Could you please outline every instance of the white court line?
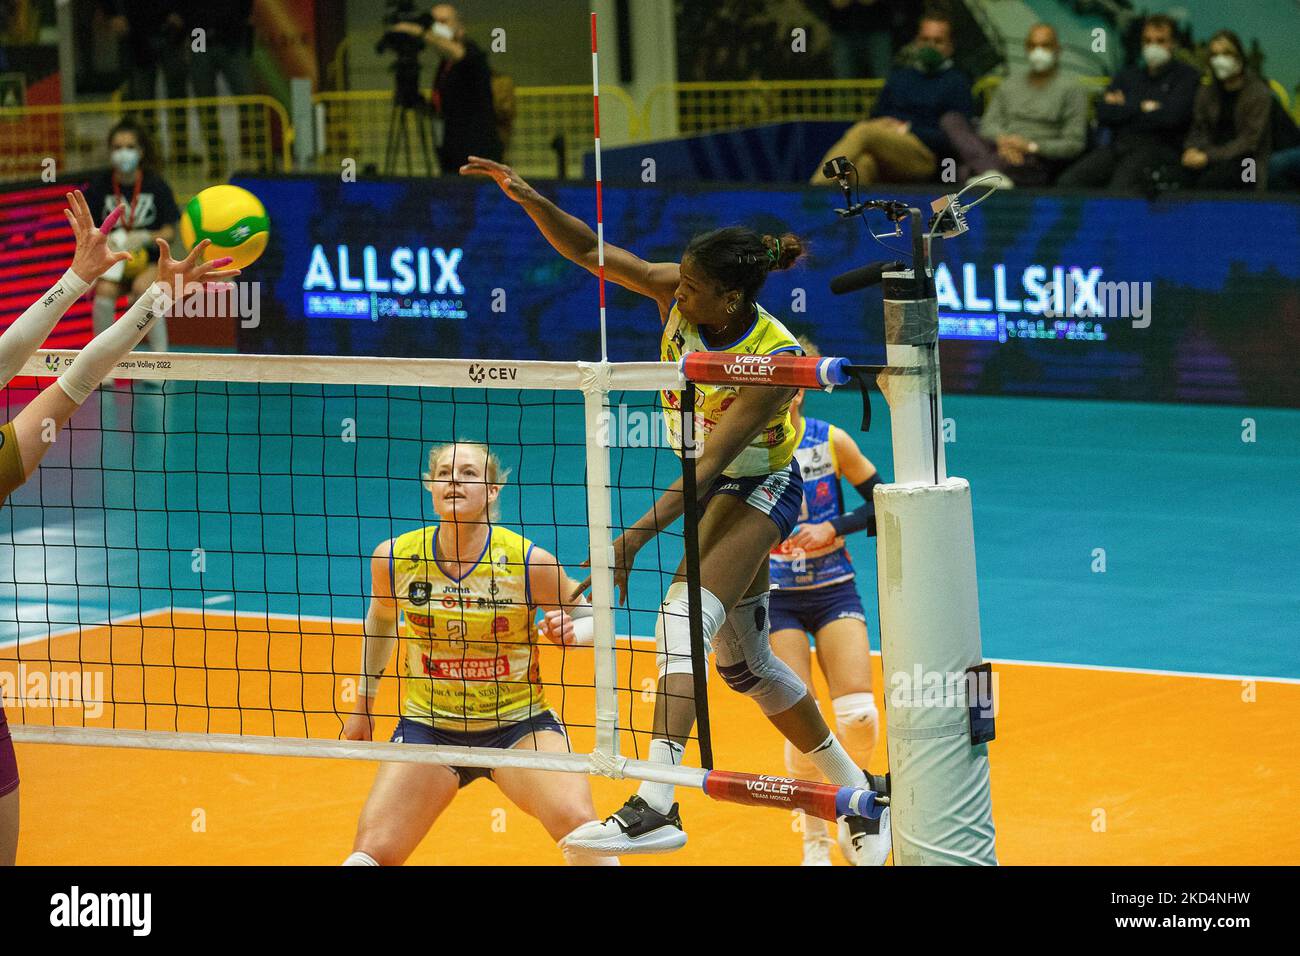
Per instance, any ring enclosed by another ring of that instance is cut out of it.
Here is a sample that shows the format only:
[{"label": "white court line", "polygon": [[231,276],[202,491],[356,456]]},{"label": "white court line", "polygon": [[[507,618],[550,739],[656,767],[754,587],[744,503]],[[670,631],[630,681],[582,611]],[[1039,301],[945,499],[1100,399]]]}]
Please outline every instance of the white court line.
[{"label": "white court line", "polygon": [[[65,630],[0,644],[0,649],[11,647],[16,647],[41,641],[47,641],[79,633],[86,628],[99,628],[122,625],[141,620],[147,616],[158,614],[164,614],[176,609],[166,606],[145,611],[130,612],[106,621],[86,622],[85,624],[75,625]],[[15,623],[30,623],[22,620]]]},{"label": "white court line", "polygon": [[[1246,681],[1300,685],[1300,678],[1195,672],[1136,667],[1000,658],[985,658],[990,663],[1052,668],[1139,674],[1143,675],[1236,681]],[[364,619],[313,615],[288,615],[272,612],[234,611],[221,609],[176,607],[172,606],[122,616],[106,623],[88,623],[85,627],[101,627],[122,624],[133,618],[177,612],[199,615],[220,615],[228,617],[253,618],[263,621],[274,619],[287,622],[304,621],[364,626]],[[653,644],[655,639],[651,636],[616,633],[615,640],[630,643]],[[30,638],[20,643],[25,644],[78,633],[79,627],[45,636]],[[879,657],[881,652],[873,650],[870,656]]]}]

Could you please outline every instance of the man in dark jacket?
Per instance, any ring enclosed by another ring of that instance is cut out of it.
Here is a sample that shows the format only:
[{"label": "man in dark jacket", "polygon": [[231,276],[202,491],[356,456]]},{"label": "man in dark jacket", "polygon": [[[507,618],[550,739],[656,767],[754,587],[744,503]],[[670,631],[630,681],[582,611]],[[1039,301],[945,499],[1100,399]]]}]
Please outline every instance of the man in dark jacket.
[{"label": "man in dark jacket", "polygon": [[970,78],[952,65],[953,43],[951,22],[940,14],[926,14],[920,22],[909,65],[892,70],[869,119],[855,124],[829,149],[809,180],[814,184],[828,184],[820,172],[825,162],[837,156],[845,156],[857,167],[860,183],[925,181],[934,179],[939,158],[950,154],[952,148],[945,133],[940,129],[939,118],[952,111],[969,117],[973,111]]},{"label": "man in dark jacket", "polygon": [[1173,20],[1163,14],[1147,17],[1142,30],[1143,65],[1121,70],[1097,104],[1097,121],[1112,131],[1112,142],[1084,156],[1060,175],[1058,185],[1065,187],[1107,187],[1118,190],[1142,190],[1146,185],[1150,168],[1179,164],[1182,143],[1191,124],[1193,104],[1201,81],[1197,69],[1176,58],[1176,40]]},{"label": "man in dark jacket", "polygon": [[[433,25],[422,34],[426,44],[436,47],[442,56],[436,71],[431,100],[435,114],[442,122],[442,136],[437,152],[443,174],[456,174],[470,155],[502,161],[503,149],[498,133],[491,86],[491,74],[486,55],[467,35],[459,13],[451,4],[440,4],[432,8]],[[395,29],[420,35],[420,28],[401,23]]]}]

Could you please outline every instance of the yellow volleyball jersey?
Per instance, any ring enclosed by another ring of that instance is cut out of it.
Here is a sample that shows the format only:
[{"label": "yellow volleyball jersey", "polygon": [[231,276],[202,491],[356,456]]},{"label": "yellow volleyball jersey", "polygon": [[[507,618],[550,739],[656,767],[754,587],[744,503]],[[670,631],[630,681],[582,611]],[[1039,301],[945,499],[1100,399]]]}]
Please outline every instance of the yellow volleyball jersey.
[{"label": "yellow volleyball jersey", "polygon": [[542,689],[526,566],[532,543],[512,530],[493,525],[478,564],[457,581],[446,574],[435,560],[438,526],[433,525],[398,536],[394,541],[390,565],[394,596],[404,616],[405,653],[399,655],[404,717],[450,729],[487,730],[505,722],[521,720],[549,709]]},{"label": "yellow volleyball jersey", "polygon": [[[683,319],[675,302],[664,327],[661,343],[661,361],[677,362],[685,354],[697,351],[708,351],[763,355],[783,353],[802,353],[802,348],[783,324],[760,306],[756,304],[756,316],[749,330],[737,341],[725,347],[712,348],[704,342],[695,325]],[[722,473],[729,477],[743,477],[768,474],[787,468],[799,440],[789,414],[791,401],[787,401],[754,439]],[[696,430],[697,441],[702,441],[717,423],[721,415],[734,401],[739,386],[721,385],[697,385]],[[668,435],[672,447],[680,454],[682,443],[680,405],[680,391],[664,390],[661,394]]]}]

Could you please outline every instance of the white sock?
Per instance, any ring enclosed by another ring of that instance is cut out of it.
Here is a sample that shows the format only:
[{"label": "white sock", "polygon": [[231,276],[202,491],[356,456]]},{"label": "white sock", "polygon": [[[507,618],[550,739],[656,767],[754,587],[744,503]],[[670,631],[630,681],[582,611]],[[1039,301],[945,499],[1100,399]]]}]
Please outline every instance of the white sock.
[{"label": "white sock", "polygon": [[344,866],[366,866],[377,867],[381,865],[371,856],[360,851],[356,851],[349,855],[341,865]]},{"label": "white sock", "polygon": [[[666,814],[672,808],[675,789],[673,785],[643,781],[636,792],[650,807],[660,813]],[[649,749],[649,758],[651,762],[676,766],[680,765],[684,751],[684,746],[666,739],[652,739]]]},{"label": "white sock", "polygon": [[0,336],[0,388],[7,384],[48,337],[50,333],[72,304],[90,287],[70,267],[57,282],[19,316]]},{"label": "white sock", "polygon": [[828,781],[839,786],[867,787],[867,779],[863,769],[856,764],[832,732],[819,746],[805,756],[820,769]]},{"label": "white sock", "polygon": [[840,696],[832,701],[836,719],[837,736],[858,767],[868,767],[878,740],[878,714],[873,695],[867,692]]},{"label": "white sock", "polygon": [[153,284],[118,321],[92,339],[57,381],[67,395],[80,405],[84,403],[90,395],[111,372],[114,366],[136,346],[162,314],[162,308],[154,309],[168,291],[159,284]]}]

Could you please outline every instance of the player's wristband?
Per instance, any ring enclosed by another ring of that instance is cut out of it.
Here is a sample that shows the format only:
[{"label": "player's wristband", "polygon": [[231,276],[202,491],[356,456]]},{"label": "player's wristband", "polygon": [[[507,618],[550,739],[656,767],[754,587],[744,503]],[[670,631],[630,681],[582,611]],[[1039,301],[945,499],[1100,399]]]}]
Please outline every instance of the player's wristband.
[{"label": "player's wristband", "polygon": [[588,646],[594,644],[594,609],[589,605],[579,605],[568,609],[568,613],[573,622],[574,644]]},{"label": "player's wristband", "polygon": [[854,486],[864,500],[862,505],[852,511],[830,518],[829,523],[837,534],[841,536],[865,529],[870,537],[876,535],[876,526],[873,495],[873,488],[882,482],[876,473],[863,482]]}]

